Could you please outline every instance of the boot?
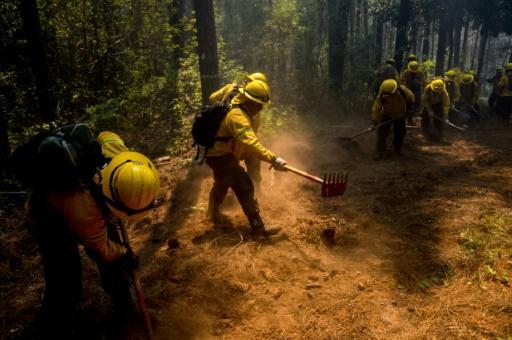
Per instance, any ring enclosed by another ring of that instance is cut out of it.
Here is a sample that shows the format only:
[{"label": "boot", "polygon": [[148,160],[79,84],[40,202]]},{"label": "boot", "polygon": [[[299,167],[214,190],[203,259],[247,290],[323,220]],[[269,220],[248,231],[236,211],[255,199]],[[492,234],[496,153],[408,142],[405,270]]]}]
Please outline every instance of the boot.
[{"label": "boot", "polygon": [[281,228],[276,228],[266,229],[262,220],[260,216],[256,215],[251,218],[249,222],[251,227],[251,234],[254,238],[258,238],[263,237],[261,238],[267,239],[274,235],[278,234],[281,230]]}]

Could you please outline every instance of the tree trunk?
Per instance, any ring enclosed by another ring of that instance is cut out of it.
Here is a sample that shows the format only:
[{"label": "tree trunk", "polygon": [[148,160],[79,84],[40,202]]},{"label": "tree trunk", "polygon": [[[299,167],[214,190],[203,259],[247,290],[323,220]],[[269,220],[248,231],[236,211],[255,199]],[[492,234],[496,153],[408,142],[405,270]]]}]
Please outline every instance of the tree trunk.
[{"label": "tree trunk", "polygon": [[461,39],[463,20],[461,12],[457,12],[456,16],[456,20],[454,26],[454,49],[453,66],[458,67],[460,66],[461,46]]},{"label": "tree trunk", "polygon": [[459,65],[461,69],[466,69],[467,61],[469,53],[468,52],[469,29],[470,23],[469,17],[466,22],[464,24],[464,33],[462,45],[462,52],[461,50],[462,57]]},{"label": "tree trunk", "polygon": [[196,15],[196,23],[198,43],[199,66],[200,70],[203,105],[208,104],[210,94],[219,88],[219,73],[217,49],[217,42],[215,26],[215,21],[213,4],[213,0],[194,0]]},{"label": "tree trunk", "polygon": [[183,50],[185,43],[185,37],[183,33],[183,27],[182,20],[184,16],[185,6],[185,0],[171,0],[168,5],[169,24],[173,27],[178,27],[179,32],[175,32],[172,37],[172,41],[171,60],[170,64],[171,68],[173,83],[171,86],[171,96],[175,98],[177,91],[176,87],[177,85],[177,80],[181,59],[183,55]]},{"label": "tree trunk", "polygon": [[408,50],[407,41],[407,31],[408,23],[411,11],[411,0],[400,0],[399,16],[397,24],[397,30],[395,44],[395,51],[394,56],[396,63],[397,70],[401,70],[404,62],[405,56]]},{"label": "tree trunk", "polygon": [[445,66],[445,60],[447,43],[448,27],[448,16],[444,13],[441,14],[439,29],[438,32],[438,42],[436,58],[436,62],[435,75],[439,76],[443,75]]},{"label": "tree trunk", "polygon": [[10,153],[10,148],[8,136],[8,130],[6,112],[6,105],[4,93],[6,92],[0,84],[1,95],[0,93],[0,173],[3,177],[3,171],[5,167],[7,159]]},{"label": "tree trunk", "polygon": [[476,33],[472,51],[470,67],[473,71],[475,67],[476,56],[478,48],[478,43],[480,34],[480,30],[479,29]]},{"label": "tree trunk", "polygon": [[429,59],[430,51],[430,39],[431,31],[430,33],[431,27],[431,18],[425,19],[424,28],[424,33],[422,47],[422,57],[423,57],[422,61]]},{"label": "tree trunk", "polygon": [[480,79],[484,65],[485,54],[489,35],[489,32],[486,26],[482,26],[481,35],[481,40],[479,48],[478,58],[477,75],[477,79]]},{"label": "tree trunk", "polygon": [[43,121],[48,122],[55,119],[55,101],[50,84],[49,75],[49,70],[45,51],[41,36],[41,29],[38,10],[36,0],[21,0],[20,4],[22,19],[26,33],[32,70],[35,80],[36,92],[38,99],[40,113]]},{"label": "tree trunk", "polygon": [[376,34],[375,55],[375,65],[378,65],[382,63],[382,59],[384,44],[384,22],[381,16],[378,16],[377,20],[376,29]]},{"label": "tree trunk", "polygon": [[348,31],[347,27],[349,10],[350,8],[351,0],[328,0],[328,57],[329,69],[328,73],[329,77],[329,87],[333,95],[336,95],[342,92],[343,88],[343,80],[346,50],[346,43]]}]

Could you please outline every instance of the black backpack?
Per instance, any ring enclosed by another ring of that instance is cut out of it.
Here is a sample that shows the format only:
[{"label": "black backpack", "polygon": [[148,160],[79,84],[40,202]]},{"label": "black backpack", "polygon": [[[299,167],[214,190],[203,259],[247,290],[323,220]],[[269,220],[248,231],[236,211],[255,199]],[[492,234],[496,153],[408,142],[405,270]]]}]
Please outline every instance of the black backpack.
[{"label": "black backpack", "polygon": [[80,123],[63,127],[53,131],[42,132],[32,138],[25,144],[16,149],[11,157],[9,164],[11,171],[20,182],[32,190],[56,191],[76,188],[83,184],[89,185],[97,171],[107,163],[107,159],[103,155],[100,146],[89,128],[84,124]]},{"label": "black backpack", "polygon": [[202,164],[207,156],[208,151],[212,148],[217,141],[228,141],[233,137],[216,137],[217,132],[223,120],[231,109],[232,104],[219,102],[202,107],[200,111],[196,113],[194,122],[192,128],[192,136],[194,140],[194,146],[197,146],[196,160],[199,160],[200,147],[203,147],[205,151],[199,163]]}]

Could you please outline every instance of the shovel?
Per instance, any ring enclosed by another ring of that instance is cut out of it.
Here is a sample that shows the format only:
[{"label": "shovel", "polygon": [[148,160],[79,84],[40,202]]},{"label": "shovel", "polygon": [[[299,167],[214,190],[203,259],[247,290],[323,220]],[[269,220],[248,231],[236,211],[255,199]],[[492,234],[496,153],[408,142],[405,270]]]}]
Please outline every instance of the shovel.
[{"label": "shovel", "polygon": [[348,178],[348,174],[344,173],[337,173],[339,174],[332,173],[328,175],[324,175],[323,179],[301,170],[288,165],[285,165],[286,170],[293,173],[303,177],[317,183],[322,184],[321,192],[323,197],[330,197],[339,196],[343,195],[346,190],[347,186]]}]

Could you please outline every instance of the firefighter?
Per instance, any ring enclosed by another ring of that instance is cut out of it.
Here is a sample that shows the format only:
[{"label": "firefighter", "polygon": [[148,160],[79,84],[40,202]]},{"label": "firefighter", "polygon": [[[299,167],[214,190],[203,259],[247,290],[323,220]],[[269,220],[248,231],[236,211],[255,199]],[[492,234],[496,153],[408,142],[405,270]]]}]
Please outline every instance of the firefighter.
[{"label": "firefighter", "polygon": [[492,86],[492,92],[488,100],[488,104],[490,108],[496,109],[496,100],[499,95],[498,90],[498,85],[504,73],[503,68],[498,67],[496,70],[495,75],[492,77],[487,79],[487,82],[491,84]]},{"label": "firefighter", "polygon": [[480,94],[480,87],[474,76],[469,73],[463,75],[461,84],[460,85],[460,108],[466,108],[471,117],[473,121],[479,122],[480,118],[478,102]]},{"label": "firefighter", "polygon": [[403,66],[400,73],[401,77],[402,77],[405,71],[408,70],[408,67],[410,63],[414,61],[414,62],[418,62],[418,66],[419,65],[419,61],[417,55],[413,53],[407,56],[406,61]]},{"label": "firefighter", "polygon": [[378,69],[375,73],[375,79],[372,86],[372,93],[374,98],[376,98],[379,92],[380,87],[383,81],[387,79],[393,79],[397,81],[399,80],[398,72],[395,66],[395,60],[391,58],[388,58],[385,63],[385,64],[378,68]]},{"label": "firefighter", "polygon": [[379,93],[373,104],[372,111],[372,122],[374,126],[387,122],[390,123],[381,125],[377,131],[376,157],[373,159],[378,160],[383,158],[386,146],[386,140],[392,126],[393,128],[394,137],[393,141],[394,151],[396,155],[401,155],[401,150],[406,132],[406,120],[407,106],[415,102],[414,95],[405,85],[399,85],[397,81],[393,79],[388,79],[383,82],[380,87]]},{"label": "firefighter", "polygon": [[415,99],[413,104],[408,108],[407,117],[407,122],[410,126],[415,124],[414,116],[419,113],[421,105],[421,93],[424,88],[425,84],[425,75],[419,68],[419,63],[416,61],[411,61],[408,66],[406,70],[402,74],[401,82],[414,94]]},{"label": "firefighter", "polygon": [[[450,99],[444,81],[438,78],[433,80],[430,84],[426,86],[423,96],[422,101],[423,108],[422,113],[422,129],[427,137],[433,140],[439,141],[442,139],[443,127],[443,121],[448,120],[448,116],[450,107]],[[433,124],[435,132],[431,129]]]},{"label": "firefighter", "polygon": [[501,78],[497,86],[497,91],[499,94],[497,98],[497,108],[499,113],[507,123],[508,122],[512,123],[512,68],[512,63],[505,64],[505,74]]},{"label": "firefighter", "polygon": [[95,187],[81,185],[69,190],[35,190],[27,203],[29,224],[36,237],[43,259],[45,287],[41,310],[33,326],[37,338],[46,339],[71,338],[72,329],[71,322],[77,308],[82,290],[82,279],[80,259],[79,244],[84,245],[86,252],[96,263],[99,269],[102,287],[112,298],[115,310],[119,316],[134,310],[129,288],[126,272],[137,268],[138,264],[136,256],[123,245],[112,221],[120,219],[134,220],[143,217],[149,210],[148,208],[159,193],[159,177],[156,169],[149,159],[139,153],[128,151],[123,142],[117,135],[111,132],[103,132],[98,138],[104,156],[111,161],[95,177]]},{"label": "firefighter", "polygon": [[246,171],[239,165],[239,160],[246,156],[255,157],[262,161],[270,163],[276,170],[285,171],[286,162],[261,144],[254,131],[253,118],[262,110],[264,105],[270,104],[269,89],[267,84],[259,80],[249,82],[245,87],[238,88],[239,94],[232,99],[232,107],[223,120],[216,134],[217,141],[207,155],[206,162],[213,171],[214,181],[210,196],[208,212],[214,223],[225,223],[227,218],[220,211],[220,207],[230,187],[233,190],[249,222],[253,236],[266,238],[280,231],[276,229],[266,229],[260,215],[258,203],[254,196],[254,186]]},{"label": "firefighter", "polygon": [[449,115],[450,121],[456,121],[464,117],[460,117],[459,110],[454,106],[459,102],[460,98],[460,88],[456,78],[458,73],[452,69],[445,72],[445,83],[447,92],[448,92],[451,105]]},{"label": "firefighter", "polygon": [[[238,89],[244,86],[246,82],[257,80],[261,81],[268,85],[267,77],[262,72],[257,72],[246,76],[245,82],[239,84],[235,82],[230,84],[228,84],[210,95],[210,102],[213,103],[218,101],[230,103],[233,98],[239,93]],[[261,166],[260,161],[257,157],[245,156],[244,161],[248,173],[254,185],[256,194],[259,194],[261,181]],[[253,123],[253,128],[255,133],[258,133],[261,123],[261,114],[259,113],[252,117]]]}]

